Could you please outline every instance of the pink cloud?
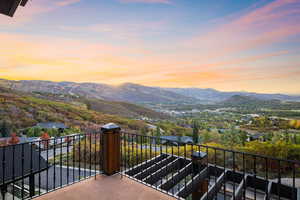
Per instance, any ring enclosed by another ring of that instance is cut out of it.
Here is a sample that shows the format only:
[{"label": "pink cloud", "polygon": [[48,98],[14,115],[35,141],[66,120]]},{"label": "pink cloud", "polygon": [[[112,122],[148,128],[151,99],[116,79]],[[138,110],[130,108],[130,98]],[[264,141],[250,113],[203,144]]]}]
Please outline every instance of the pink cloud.
[{"label": "pink cloud", "polygon": [[120,2],[127,3],[159,3],[166,4],[170,4],[173,3],[169,0],[119,0]]},{"label": "pink cloud", "polygon": [[57,0],[56,5],[61,6],[66,6],[76,3],[80,2],[82,0],[60,0],[62,1],[58,1]]},{"label": "pink cloud", "polygon": [[262,7],[256,8],[234,19],[229,22],[214,29],[205,35],[197,36],[188,43],[188,46],[197,49],[205,49],[207,56],[212,58],[220,56],[231,55],[236,53],[240,53],[258,48],[267,47],[274,44],[286,41],[292,36],[300,34],[300,28],[299,24],[300,18],[300,0],[277,0]]},{"label": "pink cloud", "polygon": [[69,32],[79,32],[92,34],[96,34],[100,33],[104,36],[108,37],[108,38],[125,40],[127,44],[128,43],[143,43],[145,35],[149,36],[147,35],[155,36],[162,33],[166,31],[169,27],[167,22],[163,20],[157,21],[148,21],[128,22],[106,23],[93,24],[80,26],[60,26],[59,28],[64,31]]}]

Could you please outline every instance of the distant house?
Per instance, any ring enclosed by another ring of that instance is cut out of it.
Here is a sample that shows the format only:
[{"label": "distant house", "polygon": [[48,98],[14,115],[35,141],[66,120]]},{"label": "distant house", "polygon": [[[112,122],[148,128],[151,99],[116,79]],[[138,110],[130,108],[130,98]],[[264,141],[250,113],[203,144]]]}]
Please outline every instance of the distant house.
[{"label": "distant house", "polygon": [[257,118],[261,116],[258,114],[247,114],[247,116],[249,116],[253,118]]},{"label": "distant house", "polygon": [[218,129],[218,133],[220,134],[224,134],[226,131],[226,129]]},{"label": "distant house", "polygon": [[46,129],[57,129],[61,132],[62,132],[66,129],[69,128],[62,123],[52,122],[42,122],[44,123],[39,123],[35,126],[38,127]]},{"label": "distant house", "polygon": [[250,141],[255,141],[256,140],[261,141],[265,141],[264,135],[266,134],[261,133],[257,133],[255,134],[247,134],[248,138],[247,139],[248,143]]},{"label": "distant house", "polygon": [[187,128],[193,128],[192,125],[188,124],[183,124],[182,127]]},{"label": "distant house", "polygon": [[186,136],[160,136],[161,142],[161,144],[178,145],[179,143],[179,145],[183,143],[186,144],[192,144],[193,142],[193,141],[192,137]]},{"label": "distant house", "polygon": [[[147,127],[148,129],[156,131],[157,127],[157,126],[151,124],[147,124]],[[162,133],[166,132],[164,130],[160,128],[160,132]]]},{"label": "distant house", "polygon": [[220,131],[216,128],[207,128],[207,131],[212,132],[218,132]]}]

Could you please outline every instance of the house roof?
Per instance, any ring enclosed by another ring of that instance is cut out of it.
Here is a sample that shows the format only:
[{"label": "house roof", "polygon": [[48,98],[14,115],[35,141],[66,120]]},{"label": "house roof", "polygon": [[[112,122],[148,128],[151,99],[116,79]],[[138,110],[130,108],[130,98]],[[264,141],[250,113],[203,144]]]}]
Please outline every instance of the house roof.
[{"label": "house roof", "polygon": [[38,127],[50,129],[57,128],[57,129],[62,128],[60,129],[65,129],[68,127],[66,126],[62,123],[50,122],[45,122],[43,123],[38,123],[36,126]]},{"label": "house roof", "polygon": [[165,142],[170,141],[170,142],[183,143],[193,143],[193,139],[191,137],[187,136],[162,136],[160,137],[163,141],[165,138]]},{"label": "house roof", "polygon": [[14,15],[16,11],[19,6],[23,6],[23,7],[27,4],[28,0],[1,0],[0,3],[0,13],[13,17],[13,15]]},{"label": "house roof", "polygon": [[[6,185],[14,180],[18,180],[20,178],[26,177],[32,174],[34,174],[44,170],[48,168],[48,165],[44,158],[37,152],[35,147],[32,146],[27,143],[22,144],[14,145],[2,147],[0,149],[0,163],[5,162],[4,169],[2,163],[0,166],[0,184],[3,184],[3,178]],[[24,161],[22,165],[22,153],[24,156]]]},{"label": "house roof", "polygon": [[253,139],[259,139],[259,138],[264,136],[266,134],[261,133],[257,133],[249,136]]}]

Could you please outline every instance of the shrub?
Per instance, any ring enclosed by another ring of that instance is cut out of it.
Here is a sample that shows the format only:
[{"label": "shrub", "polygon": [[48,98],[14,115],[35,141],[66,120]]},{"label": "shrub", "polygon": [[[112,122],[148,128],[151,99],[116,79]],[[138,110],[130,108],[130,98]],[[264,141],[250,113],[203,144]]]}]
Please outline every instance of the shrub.
[{"label": "shrub", "polygon": [[74,145],[73,150],[74,155],[74,160],[77,162],[85,162],[95,164],[99,164],[100,162],[100,143],[99,139],[96,138],[96,139],[92,136],[88,136],[82,139]]}]

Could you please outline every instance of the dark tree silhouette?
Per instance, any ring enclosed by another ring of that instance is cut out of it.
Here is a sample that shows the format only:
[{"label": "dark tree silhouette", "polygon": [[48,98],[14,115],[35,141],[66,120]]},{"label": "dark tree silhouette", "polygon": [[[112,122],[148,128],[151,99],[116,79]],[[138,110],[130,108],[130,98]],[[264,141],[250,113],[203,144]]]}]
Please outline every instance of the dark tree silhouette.
[{"label": "dark tree silhouette", "polygon": [[7,121],[2,121],[1,126],[0,124],[0,129],[1,137],[8,137],[10,135],[11,129],[9,122],[8,124]]},{"label": "dark tree silhouette", "polygon": [[193,124],[193,141],[196,145],[199,141],[199,136],[198,138],[199,129],[199,125],[198,124],[194,119]]}]

